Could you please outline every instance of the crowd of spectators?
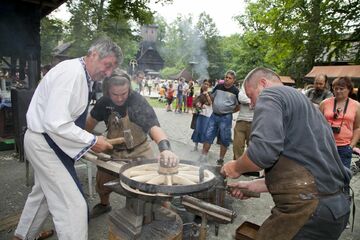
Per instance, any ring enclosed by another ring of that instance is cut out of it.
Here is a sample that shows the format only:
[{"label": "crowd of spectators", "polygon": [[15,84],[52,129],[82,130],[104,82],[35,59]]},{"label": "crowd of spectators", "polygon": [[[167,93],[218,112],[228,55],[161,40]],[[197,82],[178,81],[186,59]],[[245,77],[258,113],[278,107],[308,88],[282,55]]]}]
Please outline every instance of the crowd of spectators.
[{"label": "crowd of spectators", "polygon": [[[203,144],[202,154],[199,161],[207,161],[207,155],[215,137],[220,145],[220,151],[218,161],[222,162],[230,143],[233,142],[233,158],[238,159],[249,144],[252,121],[254,111],[242,85],[237,85],[235,72],[230,70],[225,75],[225,79],[217,81],[215,86],[211,87],[210,81],[206,80],[201,83],[197,83],[201,88],[195,88],[196,83],[181,77],[177,80],[165,81],[158,78],[152,79],[145,79],[145,74],[142,72],[137,73],[132,82],[132,86],[134,90],[144,94],[143,88],[147,88],[147,95],[151,96],[152,92],[156,92],[159,96],[159,100],[167,104],[165,108],[168,112],[183,113],[193,113],[191,126],[194,130],[191,138],[195,144],[195,150],[198,150],[198,143]],[[351,154],[360,137],[360,127],[359,123],[360,119],[359,100],[360,94],[353,91],[353,84],[350,78],[346,77],[334,79],[331,87],[328,78],[325,74],[319,74],[314,79],[313,83],[306,86],[301,91],[313,104],[317,108],[319,108],[334,131],[334,136],[338,147],[338,151],[345,166],[350,168]],[[236,124],[232,130],[235,135],[231,136],[232,120],[233,113],[239,111],[235,120]],[[341,129],[338,134],[336,129]],[[176,107],[172,110],[173,105]],[[228,79],[231,79],[230,84]]]}]

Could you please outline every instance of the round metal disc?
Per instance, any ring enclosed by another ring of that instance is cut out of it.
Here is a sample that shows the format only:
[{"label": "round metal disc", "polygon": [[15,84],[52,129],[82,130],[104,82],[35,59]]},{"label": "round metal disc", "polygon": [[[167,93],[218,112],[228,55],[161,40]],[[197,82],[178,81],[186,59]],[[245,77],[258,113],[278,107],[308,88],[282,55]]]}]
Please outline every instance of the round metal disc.
[{"label": "round metal disc", "polygon": [[176,174],[163,175],[158,173],[158,169],[159,165],[157,160],[137,160],[124,165],[120,169],[120,181],[136,191],[137,190],[147,193],[158,193],[174,195],[181,195],[194,193],[207,190],[213,186],[216,182],[216,177],[211,171],[204,169],[204,179],[200,183],[199,171],[200,167],[193,161],[181,160],[179,164],[178,173]]}]

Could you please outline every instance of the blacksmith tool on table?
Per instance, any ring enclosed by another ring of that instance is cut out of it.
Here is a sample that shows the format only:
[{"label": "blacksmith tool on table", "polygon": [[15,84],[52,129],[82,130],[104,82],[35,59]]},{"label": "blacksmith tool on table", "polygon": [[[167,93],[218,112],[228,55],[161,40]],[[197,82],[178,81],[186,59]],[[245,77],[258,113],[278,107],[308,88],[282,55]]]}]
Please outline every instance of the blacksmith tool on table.
[{"label": "blacksmith tool on table", "polygon": [[[217,165],[209,165],[203,164],[199,169],[199,173],[200,183],[203,179],[204,171],[205,169],[209,170],[215,174],[217,181],[213,188],[214,189],[215,197],[214,201],[215,205],[222,207],[225,207],[225,197],[226,193],[229,193],[235,188],[227,185],[227,181],[226,177],[221,174],[221,169],[223,165],[223,161],[218,161]],[[250,197],[258,198],[260,197],[260,193],[253,192],[248,190],[249,189],[240,189],[240,190],[245,196]],[[215,234],[217,237],[219,230],[219,223],[215,221]]]},{"label": "blacksmith tool on table", "polygon": [[196,215],[200,216],[202,221],[200,227],[199,236],[199,240],[205,240],[207,233],[207,226],[208,220],[216,221],[214,222],[218,223],[227,224],[233,222],[237,215],[234,211],[221,207],[187,195],[183,196],[181,202],[187,211],[194,213]]}]

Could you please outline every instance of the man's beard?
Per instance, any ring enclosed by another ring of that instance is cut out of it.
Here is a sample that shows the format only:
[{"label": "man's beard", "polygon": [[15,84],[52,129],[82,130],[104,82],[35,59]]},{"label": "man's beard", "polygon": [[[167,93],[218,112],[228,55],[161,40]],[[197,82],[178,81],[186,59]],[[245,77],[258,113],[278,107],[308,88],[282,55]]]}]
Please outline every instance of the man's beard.
[{"label": "man's beard", "polygon": [[325,91],[321,89],[315,89],[314,94],[315,96],[319,96],[323,94],[322,93]]}]

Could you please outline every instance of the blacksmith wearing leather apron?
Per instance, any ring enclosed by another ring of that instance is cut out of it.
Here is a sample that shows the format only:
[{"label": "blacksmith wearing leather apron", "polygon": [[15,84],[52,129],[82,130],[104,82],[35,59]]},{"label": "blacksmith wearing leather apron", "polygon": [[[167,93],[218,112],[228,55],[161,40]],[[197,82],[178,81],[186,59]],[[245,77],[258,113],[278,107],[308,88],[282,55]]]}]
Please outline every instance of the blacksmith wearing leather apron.
[{"label": "blacksmith wearing leather apron", "polygon": [[317,239],[338,239],[345,227],[349,217],[350,207],[349,197],[344,192],[344,188],[348,187],[351,176],[341,162],[330,127],[323,116],[304,95],[292,88],[280,85],[265,88],[257,98],[252,127],[251,140],[246,153],[250,160],[257,166],[265,170],[265,183],[274,201],[275,205],[270,216],[262,225],[256,238],[262,240]]},{"label": "blacksmith wearing leather apron", "polygon": [[[275,206],[272,210],[272,214],[262,225],[257,235],[257,239],[274,239],[278,240],[299,239],[325,239],[320,233],[324,231],[333,232],[333,238],[326,237],[326,239],[338,239],[342,229],[346,226],[349,215],[348,199],[342,189],[332,193],[319,193],[317,189],[315,180],[312,174],[305,168],[291,159],[281,156],[275,165],[265,173],[265,181],[268,189],[272,196]],[[327,225],[327,222],[331,223],[333,221],[339,222],[334,229],[334,224]]]},{"label": "blacksmith wearing leather apron", "polygon": [[[133,147],[129,149],[125,143],[119,145],[115,145],[113,150],[109,152],[114,158],[125,159],[154,159],[154,153],[150,145],[150,141],[147,141],[147,136],[140,126],[135,123],[130,121],[128,113],[123,117],[121,118],[118,113],[112,111],[109,117],[108,122],[108,131],[107,138],[111,139],[113,138],[124,137],[124,130],[130,130],[133,140]],[[97,192],[101,195],[109,195],[112,191],[112,190],[104,186],[104,183],[117,179],[119,175],[109,172],[102,168],[98,168],[96,179],[96,188]]]}]

